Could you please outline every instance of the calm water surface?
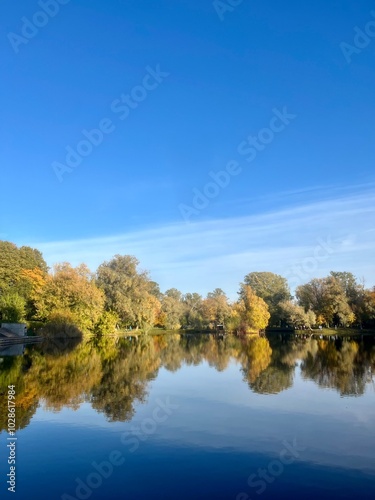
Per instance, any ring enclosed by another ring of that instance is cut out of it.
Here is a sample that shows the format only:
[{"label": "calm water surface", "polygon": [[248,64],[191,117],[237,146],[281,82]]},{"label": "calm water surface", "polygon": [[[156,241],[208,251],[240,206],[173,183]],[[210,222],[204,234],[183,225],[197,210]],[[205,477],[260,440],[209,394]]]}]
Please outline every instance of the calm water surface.
[{"label": "calm water surface", "polygon": [[[217,338],[216,337],[177,335],[94,341],[74,345],[60,341],[30,347],[23,352],[0,353],[0,426],[0,479],[1,497],[44,500],[101,499],[229,499],[238,500],[280,498],[314,499],[337,498],[375,498],[375,345],[370,342],[303,340]],[[8,455],[6,393],[8,384],[15,385],[17,395],[16,494],[7,491]]]}]

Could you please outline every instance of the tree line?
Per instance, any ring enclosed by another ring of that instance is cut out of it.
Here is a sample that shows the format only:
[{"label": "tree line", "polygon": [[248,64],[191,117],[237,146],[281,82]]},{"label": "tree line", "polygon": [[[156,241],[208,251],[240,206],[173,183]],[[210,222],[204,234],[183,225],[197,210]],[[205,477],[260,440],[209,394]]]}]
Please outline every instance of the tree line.
[{"label": "tree line", "polygon": [[84,264],[74,267],[65,261],[49,269],[40,251],[27,246],[18,247],[10,242],[0,240],[0,313],[2,321],[15,322],[25,321],[46,324],[47,331],[52,335],[62,333],[72,337],[91,333],[102,334],[113,333],[116,328],[148,330],[155,327],[171,330],[185,329],[216,329],[217,325],[224,325],[226,330],[236,332],[258,331],[270,326],[286,326],[308,328],[316,326],[355,326],[370,328],[375,327],[375,288],[368,289],[350,272],[331,272],[328,277],[314,279],[298,287],[292,297],[286,278],[270,272],[249,272],[239,286],[238,300],[230,301],[222,289],[217,288],[203,297],[197,293],[183,293],[174,288],[161,292],[158,284],[152,280],[148,272],[139,269],[139,261],[132,255],[115,255],[110,261],[102,262],[94,273]]}]

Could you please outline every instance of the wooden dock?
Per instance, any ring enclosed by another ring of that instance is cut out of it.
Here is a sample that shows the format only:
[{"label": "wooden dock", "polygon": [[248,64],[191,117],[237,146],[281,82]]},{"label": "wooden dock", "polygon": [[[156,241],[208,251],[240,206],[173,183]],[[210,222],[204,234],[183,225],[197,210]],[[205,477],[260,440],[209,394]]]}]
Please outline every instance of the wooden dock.
[{"label": "wooden dock", "polygon": [[44,340],[43,337],[30,337],[27,336],[23,337],[0,337],[0,348],[3,348],[18,344],[29,344],[42,342]]}]

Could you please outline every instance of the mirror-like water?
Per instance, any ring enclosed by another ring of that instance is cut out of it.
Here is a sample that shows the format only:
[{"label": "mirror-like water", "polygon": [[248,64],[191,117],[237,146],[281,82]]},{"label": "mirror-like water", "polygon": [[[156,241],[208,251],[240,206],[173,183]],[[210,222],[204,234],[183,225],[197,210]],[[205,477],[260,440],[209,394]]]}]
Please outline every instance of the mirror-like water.
[{"label": "mirror-like water", "polygon": [[177,335],[89,341],[76,345],[61,341],[26,347],[25,351],[0,357],[0,447],[1,451],[0,472],[1,496],[7,494],[9,444],[7,398],[8,385],[14,385],[16,394],[16,497],[24,499],[192,499],[309,498],[375,498],[375,345],[370,342],[272,339]]}]

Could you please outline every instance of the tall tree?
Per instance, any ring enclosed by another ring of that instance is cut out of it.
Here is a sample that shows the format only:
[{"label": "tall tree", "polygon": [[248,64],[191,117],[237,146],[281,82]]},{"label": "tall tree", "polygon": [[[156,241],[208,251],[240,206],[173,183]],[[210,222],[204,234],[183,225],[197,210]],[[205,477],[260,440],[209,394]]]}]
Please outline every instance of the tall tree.
[{"label": "tall tree", "polygon": [[354,311],[360,327],[374,328],[375,324],[375,286],[372,290],[366,289],[360,294],[357,301],[353,306]]},{"label": "tall tree", "polygon": [[306,311],[313,310],[317,317],[318,324],[324,324],[329,327],[332,324],[338,324],[345,325],[353,323],[355,316],[349,305],[345,292],[340,281],[332,275],[325,278],[317,278],[313,279],[307,284],[299,286],[296,291],[298,302]]},{"label": "tall tree", "polygon": [[161,314],[159,319],[159,323],[166,329],[176,330],[180,328],[183,322],[184,318],[184,306],[182,302],[182,293],[176,289],[173,288],[166,291],[163,296],[161,300]]},{"label": "tall tree", "polygon": [[25,318],[26,310],[26,303],[25,299],[16,292],[7,292],[0,296],[0,315],[2,321],[11,322],[19,322]]},{"label": "tall tree", "polygon": [[200,328],[202,325],[202,296],[197,293],[185,293],[182,298],[182,302],[184,313],[184,323],[191,326],[195,328]]},{"label": "tall tree", "polygon": [[40,251],[27,246],[19,248],[14,244],[6,241],[0,241],[0,294],[5,294],[7,293],[19,295],[25,301],[26,309],[26,317],[31,318],[35,312],[35,308],[33,304],[32,296],[33,292],[33,286],[27,274],[27,272],[42,276],[46,276],[48,268]]},{"label": "tall tree", "polygon": [[364,321],[368,318],[368,311],[366,305],[368,296],[363,284],[358,282],[355,276],[349,272],[335,272],[331,271],[330,275],[337,280],[341,287],[353,314],[354,314],[359,325],[361,326]]},{"label": "tall tree", "polygon": [[45,285],[36,292],[35,302],[40,319],[47,320],[53,313],[68,312],[72,314],[77,325],[83,329],[87,330],[92,330],[102,314],[104,305],[104,296],[101,290],[97,288],[93,275],[86,265],[82,264],[74,269],[69,263],[63,263],[55,266],[53,272],[47,278]]},{"label": "tall tree", "polygon": [[256,295],[250,286],[242,283],[239,293],[239,299],[237,304],[237,308],[242,322],[242,328],[245,330],[260,330],[265,328],[268,324],[270,317],[268,306],[264,300]]},{"label": "tall tree", "polygon": [[284,323],[294,327],[305,326],[311,328],[316,322],[316,318],[315,313],[311,310],[306,311],[303,307],[292,301],[285,301],[280,303],[281,316]]},{"label": "tall tree", "polygon": [[32,248],[28,246],[23,246],[19,249],[19,253],[21,265],[21,269],[33,269],[38,268],[44,273],[48,273],[48,267],[40,251],[36,249]]},{"label": "tall tree", "polygon": [[139,271],[137,269],[139,262],[134,256],[124,255],[115,255],[111,260],[100,265],[97,271],[97,284],[104,291],[106,302],[106,308],[117,313],[123,325],[129,327],[142,328],[144,329],[154,325],[157,315],[156,309],[161,306],[155,295],[155,283],[151,281],[146,271]]},{"label": "tall tree", "polygon": [[280,275],[269,272],[253,272],[246,275],[244,279],[244,284],[251,287],[255,294],[264,300],[268,306],[270,315],[270,323],[271,325],[280,323],[280,310],[279,305],[281,302],[290,300],[291,296],[288,284],[286,279]]},{"label": "tall tree", "polygon": [[231,315],[231,308],[227,297],[225,293],[220,288],[216,288],[213,292],[209,292],[206,299],[204,300],[202,305],[203,315],[204,320],[213,326],[217,324],[225,324]]},{"label": "tall tree", "polygon": [[17,284],[20,272],[22,268],[21,265],[21,261],[18,249],[16,245],[10,242],[4,241],[0,241],[0,292],[4,293],[5,291],[9,291],[9,289],[15,289]]}]

